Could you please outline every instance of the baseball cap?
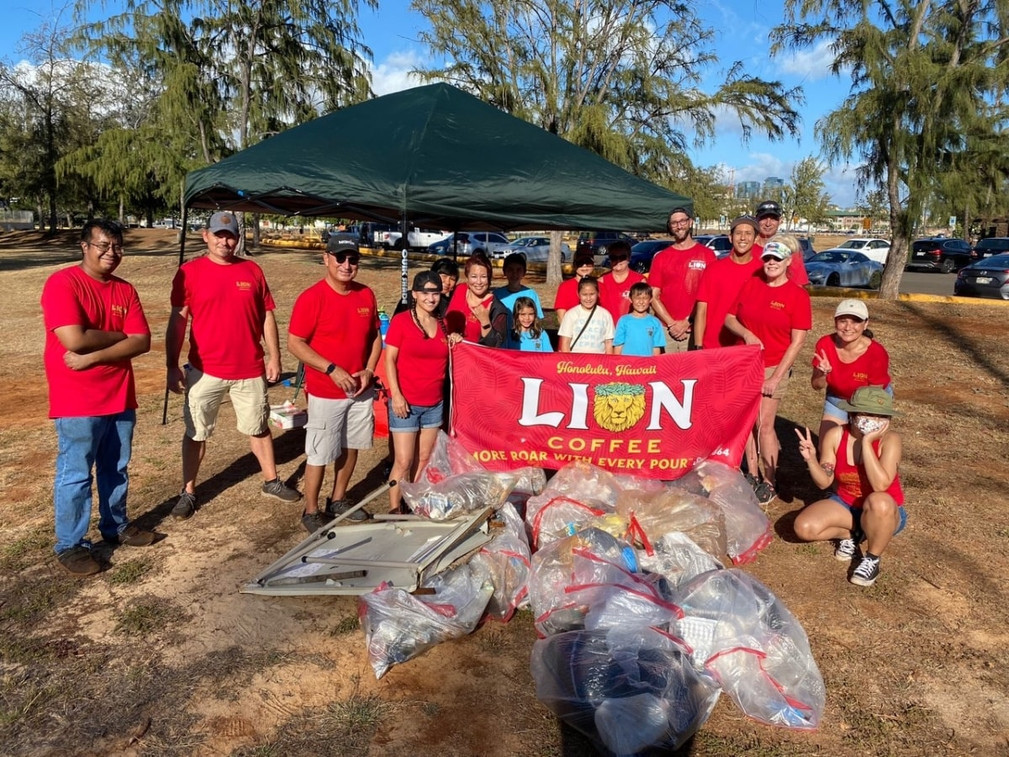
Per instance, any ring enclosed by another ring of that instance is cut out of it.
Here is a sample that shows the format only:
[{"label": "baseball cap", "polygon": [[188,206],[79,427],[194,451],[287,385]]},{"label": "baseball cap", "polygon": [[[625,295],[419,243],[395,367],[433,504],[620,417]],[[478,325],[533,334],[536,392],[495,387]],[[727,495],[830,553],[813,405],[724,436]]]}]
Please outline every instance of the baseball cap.
[{"label": "baseball cap", "polygon": [[792,253],[790,249],[783,243],[775,241],[769,241],[763,248],[761,254],[761,258],[768,257],[773,257],[779,260],[785,260],[789,258]]},{"label": "baseball cap", "polygon": [[895,416],[901,414],[894,410],[892,397],[883,387],[875,386],[863,386],[855,390],[852,394],[850,400],[846,402],[842,400],[837,402],[837,406],[850,413],[863,413],[872,415]]},{"label": "baseball cap", "polygon": [[210,217],[207,227],[211,233],[216,233],[220,231],[228,231],[237,237],[239,234],[239,226],[237,218],[234,214],[225,211],[215,213]]},{"label": "baseball cap", "polygon": [[576,252],[573,261],[573,268],[576,269],[584,265],[595,265],[594,256],[589,252]]},{"label": "baseball cap", "polygon": [[735,218],[730,225],[730,233],[735,230],[738,226],[743,224],[751,226],[756,234],[759,230],[756,221],[752,216],[746,215],[742,215]]},{"label": "baseball cap", "polygon": [[755,213],[756,218],[759,219],[765,216],[772,216],[780,218],[782,214],[781,208],[778,202],[774,201],[763,201],[757,207]]},{"label": "baseball cap", "polygon": [[428,270],[417,273],[413,281],[412,287],[412,291],[416,292],[433,291],[442,292],[442,282],[440,274],[436,272]]},{"label": "baseball cap", "polygon": [[867,307],[863,301],[856,299],[845,299],[840,302],[837,307],[834,314],[834,319],[846,315],[856,317],[863,321],[868,319],[869,315]]},{"label": "baseball cap", "polygon": [[675,206],[669,213],[670,217],[677,213],[682,213],[688,217],[688,218],[693,219],[693,214],[690,210],[682,206]]}]

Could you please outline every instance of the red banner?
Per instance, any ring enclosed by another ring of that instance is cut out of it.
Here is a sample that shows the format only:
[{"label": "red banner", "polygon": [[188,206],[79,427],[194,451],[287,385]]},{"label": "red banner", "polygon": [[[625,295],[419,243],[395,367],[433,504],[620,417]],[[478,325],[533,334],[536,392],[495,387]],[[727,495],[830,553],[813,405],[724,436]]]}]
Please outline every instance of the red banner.
[{"label": "red banner", "polygon": [[490,470],[507,470],[527,465],[556,469],[573,460],[585,460],[610,471],[672,481],[687,472],[697,459],[711,458],[736,467],[740,462],[746,438],[757,418],[764,368],[758,346],[744,346],[643,358],[563,353],[534,353],[488,348],[464,342],[452,349],[452,434]]}]

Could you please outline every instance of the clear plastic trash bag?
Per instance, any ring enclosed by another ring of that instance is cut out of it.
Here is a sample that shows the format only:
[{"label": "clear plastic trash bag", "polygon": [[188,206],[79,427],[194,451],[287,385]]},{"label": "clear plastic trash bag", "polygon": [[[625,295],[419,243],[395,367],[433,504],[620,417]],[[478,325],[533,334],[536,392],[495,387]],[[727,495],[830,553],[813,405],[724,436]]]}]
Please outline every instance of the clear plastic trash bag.
[{"label": "clear plastic trash bag", "polygon": [[415,483],[401,482],[403,498],[412,511],[417,515],[434,520],[442,521],[462,516],[488,507],[499,508],[506,502],[517,479],[514,474],[501,472],[476,471],[451,475],[435,484],[419,481]]},{"label": "clear plastic trash bag", "polygon": [[698,546],[686,534],[678,532],[669,532],[656,541],[651,542],[652,554],[648,554],[644,549],[636,548],[639,566],[645,571],[660,574],[668,580],[673,587],[677,587],[703,573],[723,568],[723,564]]},{"label": "clear plastic trash bag", "polygon": [[512,505],[506,502],[496,514],[495,520],[504,526],[471,560],[471,564],[481,565],[487,572],[493,585],[493,593],[485,611],[487,617],[507,623],[517,608],[528,606],[528,585],[531,568],[531,554],[523,522]]},{"label": "clear plastic trash bag", "polygon": [[434,590],[435,594],[414,596],[402,589],[384,586],[359,598],[358,612],[365,634],[369,660],[377,678],[381,678],[391,667],[415,657],[439,643],[466,635],[473,631],[482,616],[493,591],[490,577],[480,566],[467,563],[432,577],[422,587]]},{"label": "clear plastic trash bag", "polygon": [[817,728],[825,706],[825,689],[821,675],[811,653],[807,637],[801,625],[774,594],[758,580],[736,568],[703,573],[680,587],[675,597],[685,615],[678,621],[679,637],[689,646],[695,666],[712,676],[747,716],[769,724],[798,729]]},{"label": "clear plastic trash bag", "polygon": [[617,635],[601,630],[576,630],[538,640],[533,647],[531,666],[538,698],[556,715],[569,725],[591,738],[612,754],[633,755],[648,749],[677,749],[706,721],[720,693],[709,679],[695,672],[688,657],[674,641],[652,629],[628,627],[625,633]]},{"label": "clear plastic trash bag", "polygon": [[633,515],[648,541],[654,541],[669,533],[678,531],[687,534],[694,543],[716,558],[722,558],[726,553],[726,531],[725,518],[720,507],[708,499],[677,488],[667,488],[657,492],[646,493],[631,491],[622,493],[618,498],[616,510],[630,521]]}]

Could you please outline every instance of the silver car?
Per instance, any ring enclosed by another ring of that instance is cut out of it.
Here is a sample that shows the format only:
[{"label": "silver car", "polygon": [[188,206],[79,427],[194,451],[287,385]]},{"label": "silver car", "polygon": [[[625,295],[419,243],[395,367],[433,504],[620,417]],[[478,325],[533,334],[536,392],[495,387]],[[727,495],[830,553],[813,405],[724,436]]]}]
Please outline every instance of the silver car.
[{"label": "silver car", "polygon": [[[524,254],[527,262],[547,262],[550,246],[550,239],[546,236],[528,236],[520,238],[509,244],[494,251],[492,256],[496,259],[502,259],[513,253],[519,252]],[[571,249],[567,243],[561,242],[561,262],[568,262],[571,258]]]}]

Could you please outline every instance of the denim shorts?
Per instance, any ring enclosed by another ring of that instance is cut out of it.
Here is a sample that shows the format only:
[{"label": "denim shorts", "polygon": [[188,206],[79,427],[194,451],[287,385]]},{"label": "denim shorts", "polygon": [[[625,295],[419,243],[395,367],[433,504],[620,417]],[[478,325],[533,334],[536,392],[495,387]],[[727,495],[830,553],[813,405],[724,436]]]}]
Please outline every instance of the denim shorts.
[{"label": "denim shorts", "polygon": [[444,406],[443,401],[431,406],[410,405],[410,412],[406,418],[399,418],[392,409],[390,400],[388,414],[388,425],[391,433],[418,432],[422,429],[440,428],[443,422]]},{"label": "denim shorts", "polygon": [[[837,494],[832,492],[826,498],[837,503],[849,510],[852,514],[856,528],[860,528],[860,520],[862,511],[862,507],[852,507],[842,500]],[[907,519],[906,509],[902,506],[898,506],[899,520],[898,526],[894,532],[894,536],[898,534],[905,528]]]}]

